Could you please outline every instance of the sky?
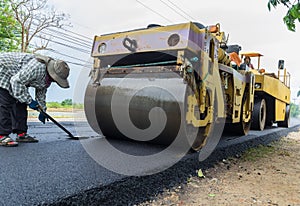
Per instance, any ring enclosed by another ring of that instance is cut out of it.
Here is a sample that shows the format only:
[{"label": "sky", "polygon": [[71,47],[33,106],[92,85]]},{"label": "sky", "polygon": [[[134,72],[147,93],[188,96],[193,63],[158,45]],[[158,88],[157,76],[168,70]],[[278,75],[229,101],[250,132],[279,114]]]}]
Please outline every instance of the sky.
[{"label": "sky", "polygon": [[[298,62],[300,58],[300,54],[299,50],[300,46],[300,24],[296,22],[296,32],[289,32],[282,19],[288,10],[282,6],[280,6],[270,12],[267,7],[267,0],[228,0],[224,1],[218,0],[169,0],[112,0],[108,1],[84,0],[48,0],[49,5],[53,6],[58,10],[70,15],[70,21],[72,26],[67,29],[89,38],[92,46],[92,39],[97,35],[129,30],[139,28],[144,28],[151,23],[166,25],[196,21],[206,25],[213,25],[220,22],[222,31],[229,35],[229,44],[237,44],[241,45],[243,51],[256,51],[262,53],[264,56],[261,61],[261,67],[266,69],[267,72],[277,72],[278,59],[284,59],[286,68],[291,75],[291,79],[292,101],[298,103],[300,99],[296,99],[296,95],[300,87],[300,66]],[[57,85],[53,85],[49,88],[47,101],[61,101],[67,98],[73,99],[76,96],[83,96],[85,86],[88,80],[88,74],[90,70],[90,64],[86,63],[86,66],[78,66],[70,64],[71,70],[70,80],[71,88],[66,90],[61,89]],[[72,51],[65,47],[60,47],[49,44],[60,52],[83,60],[87,62],[91,62],[90,53],[76,52]],[[175,11],[166,6],[163,2],[167,3],[172,7],[171,2],[182,9],[184,13],[174,7]],[[55,57],[63,59],[67,57],[58,55]],[[147,5],[147,8],[141,4]]]}]

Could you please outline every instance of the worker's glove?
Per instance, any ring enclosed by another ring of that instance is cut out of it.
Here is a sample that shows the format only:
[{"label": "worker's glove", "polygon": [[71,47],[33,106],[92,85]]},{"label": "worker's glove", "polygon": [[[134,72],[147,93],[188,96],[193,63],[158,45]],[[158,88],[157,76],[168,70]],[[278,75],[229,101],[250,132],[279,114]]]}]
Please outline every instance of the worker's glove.
[{"label": "worker's glove", "polygon": [[42,114],[44,113],[40,113],[38,117],[39,121],[40,120],[44,125],[46,120],[49,121],[48,118],[44,117],[46,116]]},{"label": "worker's glove", "polygon": [[36,110],[38,110],[39,106],[39,103],[37,101],[33,100],[32,100],[30,104],[28,105],[31,109]]}]

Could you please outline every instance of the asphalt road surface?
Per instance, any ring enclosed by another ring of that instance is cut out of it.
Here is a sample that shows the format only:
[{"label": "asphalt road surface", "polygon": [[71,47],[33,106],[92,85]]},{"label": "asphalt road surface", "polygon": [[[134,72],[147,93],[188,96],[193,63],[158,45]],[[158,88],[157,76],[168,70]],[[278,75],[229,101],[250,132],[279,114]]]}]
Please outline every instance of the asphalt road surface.
[{"label": "asphalt road surface", "polygon": [[[0,164],[1,171],[0,180],[0,186],[1,192],[0,205],[34,205],[54,202],[59,199],[76,194],[83,191],[112,183],[126,177],[115,172],[108,170],[92,158],[85,149],[86,145],[93,146],[100,144],[103,138],[92,132],[86,123],[77,124],[76,130],[72,122],[63,122],[63,125],[69,129],[74,134],[78,133],[91,137],[80,141],[68,140],[66,134],[50,122],[45,125],[38,122],[29,122],[29,133],[36,136],[40,141],[39,143],[27,144],[21,144],[16,148],[10,148],[0,147],[0,155],[1,159]],[[119,141],[115,141],[111,143],[122,151],[132,155],[147,155],[156,153],[164,149],[158,146]],[[286,130],[283,128],[272,127],[262,132],[255,131],[251,131],[249,135],[241,137],[235,136],[225,136],[217,147],[225,147],[245,140],[254,139],[260,136]],[[143,174],[161,167],[159,159],[155,164],[147,164],[137,169],[136,175]],[[111,154],[102,158],[107,159],[106,163],[110,161],[115,161]],[[292,128],[300,124],[300,120],[292,120]],[[125,164],[121,166],[125,170],[132,170],[131,166]],[[116,171],[120,168],[115,168]]]}]

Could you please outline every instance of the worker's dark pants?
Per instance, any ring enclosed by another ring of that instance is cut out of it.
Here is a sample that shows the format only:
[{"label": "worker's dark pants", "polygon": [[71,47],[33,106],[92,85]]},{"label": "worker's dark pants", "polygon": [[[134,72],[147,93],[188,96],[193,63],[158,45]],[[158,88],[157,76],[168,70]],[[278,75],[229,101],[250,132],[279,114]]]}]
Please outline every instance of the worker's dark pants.
[{"label": "worker's dark pants", "polygon": [[8,135],[11,133],[18,133],[27,132],[28,127],[27,124],[27,119],[28,115],[27,108],[27,104],[18,102],[15,98],[10,95],[8,91],[2,88],[0,88],[0,135]]}]

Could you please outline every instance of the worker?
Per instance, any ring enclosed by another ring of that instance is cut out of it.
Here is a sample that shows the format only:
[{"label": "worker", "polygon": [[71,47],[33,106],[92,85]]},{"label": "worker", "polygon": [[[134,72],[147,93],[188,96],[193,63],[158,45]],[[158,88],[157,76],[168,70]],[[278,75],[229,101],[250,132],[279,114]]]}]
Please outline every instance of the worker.
[{"label": "worker", "polygon": [[249,71],[250,69],[254,69],[253,65],[251,64],[251,60],[249,56],[245,56],[244,61],[240,66],[241,69],[244,70]]},{"label": "worker", "polygon": [[[69,88],[69,83],[67,79],[69,75],[69,67],[64,61],[56,60],[46,56],[37,55],[25,53],[20,53],[9,52],[5,53],[0,53],[0,145],[9,147],[18,146],[18,142],[39,142],[36,138],[27,134],[27,116],[28,118],[27,106],[32,109],[37,110],[46,110],[46,93],[47,89],[51,84],[52,82],[56,82],[61,88]],[[29,86],[35,88],[35,101],[31,96],[28,90]],[[38,119],[45,124],[46,117],[40,112]],[[16,140],[13,140],[10,136],[11,132],[16,134]]]}]

